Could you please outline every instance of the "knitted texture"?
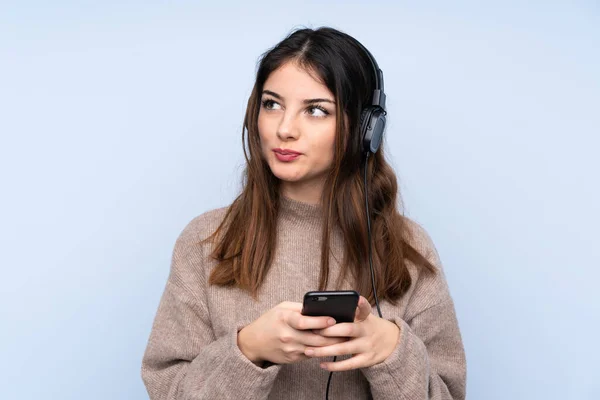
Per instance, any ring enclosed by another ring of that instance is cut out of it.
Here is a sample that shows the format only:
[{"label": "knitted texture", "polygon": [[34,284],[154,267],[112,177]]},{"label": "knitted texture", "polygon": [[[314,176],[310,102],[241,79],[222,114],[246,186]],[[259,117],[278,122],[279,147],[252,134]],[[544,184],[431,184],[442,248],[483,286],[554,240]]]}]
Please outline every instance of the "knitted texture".
[{"label": "knitted texture", "polygon": [[[329,372],[318,367],[320,359],[310,359],[292,364],[272,365],[262,368],[249,361],[237,347],[237,332],[271,308],[284,301],[302,302],[305,292],[318,289],[321,247],[321,229],[320,206],[299,202],[282,196],[277,231],[277,240],[274,260],[256,302],[242,289],[219,287],[207,284],[209,274],[217,262],[209,258],[210,244],[200,245],[196,243],[213,233],[225,215],[225,208],[209,211],[193,219],[180,234],[174,246],[169,276],[158,307],[142,363],[141,374],[151,400],[202,399],[324,399]],[[400,326],[400,336],[396,347],[386,360],[372,367],[333,373],[329,399],[351,400],[356,399],[437,399],[464,400],[466,385],[466,359],[453,303],[438,254],[428,234],[417,224],[407,219],[413,234],[413,246],[440,270],[437,274],[426,273],[408,262],[412,285],[396,306],[380,300],[380,307],[384,318]],[[338,278],[343,251],[343,241],[337,230],[331,240],[329,291],[354,289],[346,279],[340,287],[332,287]],[[336,358],[342,361],[351,356],[347,355]],[[378,315],[375,306],[371,313]]]}]

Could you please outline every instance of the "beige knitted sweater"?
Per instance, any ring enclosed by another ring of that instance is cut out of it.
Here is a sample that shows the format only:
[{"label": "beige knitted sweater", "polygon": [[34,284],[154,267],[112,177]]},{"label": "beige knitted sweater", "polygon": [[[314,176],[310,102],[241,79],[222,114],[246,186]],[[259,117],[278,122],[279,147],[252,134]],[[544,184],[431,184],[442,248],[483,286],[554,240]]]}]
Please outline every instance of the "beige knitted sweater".
[{"label": "beige knitted sweater", "polygon": [[[225,208],[209,211],[195,218],[186,226],[175,243],[169,275],[156,315],[142,362],[141,374],[151,400],[200,399],[325,399],[325,390],[329,372],[320,368],[318,357],[291,364],[258,367],[243,355],[237,345],[237,332],[271,308],[284,301],[302,302],[305,292],[317,289],[320,265],[320,243],[321,223],[318,206],[296,201],[283,197],[281,203],[277,235],[277,249],[273,264],[263,285],[257,303],[242,289],[207,286],[208,275],[215,262],[207,257],[210,249],[194,244],[214,231],[224,216]],[[383,317],[397,324],[401,330],[397,346],[391,355],[381,363],[367,368],[333,373],[330,394],[331,400],[372,399],[465,399],[466,367],[464,350],[452,300],[436,250],[426,232],[412,221],[415,247],[441,270],[437,275],[422,273],[413,265],[409,264],[413,285],[396,307],[385,301],[379,303]],[[329,282],[336,282],[343,248],[340,234],[333,236]],[[327,290],[353,288],[347,280],[342,287],[328,286]],[[339,361],[350,355],[338,357]]]}]

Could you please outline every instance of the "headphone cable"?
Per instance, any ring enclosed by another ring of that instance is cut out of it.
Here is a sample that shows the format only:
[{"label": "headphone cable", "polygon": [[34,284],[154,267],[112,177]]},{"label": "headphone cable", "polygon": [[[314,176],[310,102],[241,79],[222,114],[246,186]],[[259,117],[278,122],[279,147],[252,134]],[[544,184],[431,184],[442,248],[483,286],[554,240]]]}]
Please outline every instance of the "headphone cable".
[{"label": "headphone cable", "polygon": [[379,317],[383,318],[380,308],[376,289],[375,278],[372,258],[372,247],[371,228],[370,213],[368,199],[368,178],[367,180],[368,161],[370,152],[367,152],[365,160],[364,176],[365,198],[365,202],[366,210],[368,239],[369,253],[369,263],[371,275],[372,289]]},{"label": "headphone cable", "polygon": [[[372,259],[372,249],[371,228],[370,213],[368,199],[368,178],[367,180],[368,162],[370,152],[366,153],[364,172],[365,203],[367,222],[368,243],[369,261],[373,294],[375,299],[377,309],[379,317],[382,318],[382,314],[380,309],[375,283],[375,278]],[[330,371],[327,383],[326,392],[326,400],[329,400],[329,390],[331,382],[333,371]],[[334,356],[332,362],[335,362],[338,356]]]}]

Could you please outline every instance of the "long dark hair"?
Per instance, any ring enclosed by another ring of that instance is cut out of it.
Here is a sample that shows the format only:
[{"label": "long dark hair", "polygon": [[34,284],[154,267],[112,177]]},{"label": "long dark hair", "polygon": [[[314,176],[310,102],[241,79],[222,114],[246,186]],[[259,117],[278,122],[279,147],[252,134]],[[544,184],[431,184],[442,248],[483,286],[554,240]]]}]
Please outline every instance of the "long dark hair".
[{"label": "long dark hair", "polygon": [[[353,37],[327,26],[315,30],[306,28],[293,31],[282,41],[261,56],[254,86],[248,102],[242,134],[246,164],[242,192],[229,207],[221,224],[207,240],[213,240],[215,244],[211,256],[218,261],[209,278],[209,284],[238,287],[248,290],[255,299],[271,265],[276,243],[276,227],[279,205],[279,180],[273,174],[262,153],[259,140],[258,119],[263,86],[270,74],[285,63],[292,61],[321,80],[334,95],[336,103],[336,129],[334,161],[326,179],[321,199],[323,218],[321,265],[319,290],[326,289],[329,277],[330,238],[334,225],[341,229],[344,242],[344,255],[339,283],[350,273],[354,280],[356,290],[374,303],[368,266],[368,246],[367,227],[364,206],[364,184],[362,178],[363,155],[359,127],[361,110],[370,103],[375,84],[374,72],[367,56]],[[410,288],[411,280],[406,264],[407,260],[433,273],[436,269],[409,243],[410,233],[406,220],[397,208],[400,204],[396,176],[384,157],[382,144],[379,150],[368,162],[370,181],[368,194],[372,217],[373,261],[379,299],[395,302]]]}]

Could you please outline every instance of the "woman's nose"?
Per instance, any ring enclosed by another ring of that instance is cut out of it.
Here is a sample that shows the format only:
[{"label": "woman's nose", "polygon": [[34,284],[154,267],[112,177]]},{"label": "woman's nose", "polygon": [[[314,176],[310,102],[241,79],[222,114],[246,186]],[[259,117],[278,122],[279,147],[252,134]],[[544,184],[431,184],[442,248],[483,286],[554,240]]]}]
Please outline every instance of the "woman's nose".
[{"label": "woman's nose", "polygon": [[282,140],[291,139],[297,139],[299,132],[296,119],[296,116],[291,113],[286,112],[283,115],[278,126],[277,132],[277,136]]}]

